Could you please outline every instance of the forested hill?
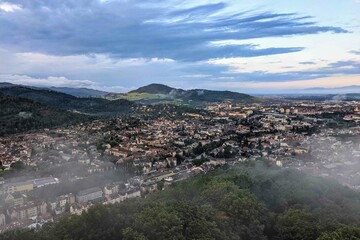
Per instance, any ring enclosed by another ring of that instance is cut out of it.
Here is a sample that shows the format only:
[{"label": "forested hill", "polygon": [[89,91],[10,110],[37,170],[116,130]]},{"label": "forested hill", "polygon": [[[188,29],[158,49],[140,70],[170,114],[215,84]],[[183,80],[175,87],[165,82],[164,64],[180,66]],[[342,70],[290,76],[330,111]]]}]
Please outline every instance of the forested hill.
[{"label": "forested hill", "polygon": [[81,88],[61,87],[48,87],[50,88],[42,87],[28,86],[18,85],[6,82],[0,82],[0,88],[13,87],[22,87],[34,89],[43,90],[51,90],[57,92],[63,93],[77,97],[97,97],[102,96],[109,93],[104,91],[86,88]]},{"label": "forested hill", "polygon": [[174,185],[168,189],[150,195],[146,198],[135,200],[129,200],[119,204],[103,206],[99,204],[80,216],[68,216],[56,223],[49,224],[38,230],[18,230],[5,233],[0,238],[9,240],[46,239],[57,240],[66,239],[109,240],[166,240],[170,239],[185,240],[205,239],[224,240],[238,240],[242,239],[251,240],[347,240],[360,238],[360,194],[329,180],[305,175],[294,170],[282,169],[271,167],[260,161],[242,164],[230,169],[219,169],[213,172]]},{"label": "forested hill", "polygon": [[138,93],[159,94],[163,94],[168,95],[171,97],[179,98],[183,100],[189,100],[203,102],[219,102],[227,100],[237,102],[251,102],[255,100],[255,98],[249,95],[241,93],[228,91],[218,91],[202,89],[196,89],[186,90],[174,88],[161,84],[149,84],[151,85],[144,86],[130,92],[128,93]]},{"label": "forested hill", "polygon": [[161,84],[151,84],[144,86],[137,89],[129,92],[130,93],[141,93],[158,94],[170,94],[171,91],[177,90],[181,92],[185,92],[183,91],[185,90],[177,89]]},{"label": "forested hill", "polygon": [[73,96],[80,97],[97,97],[102,96],[106,94],[108,94],[108,92],[93,89],[85,88],[79,88],[61,87],[51,87],[48,89],[55,91],[65,93]]},{"label": "forested hill", "polygon": [[60,109],[68,110],[72,111],[76,111],[84,113],[101,115],[106,114],[116,114],[129,112],[134,103],[126,100],[121,99],[116,101],[112,101],[104,99],[98,98],[80,98],[70,95],[50,90],[40,89],[36,89],[19,86],[14,86],[10,87],[6,87],[0,88],[0,92],[7,95],[19,97],[31,100],[38,103]]},{"label": "forested hill", "polygon": [[37,130],[43,128],[49,128],[57,126],[72,124],[91,120],[91,117],[58,109],[57,109],[40,104],[27,99],[5,95],[0,92],[0,135],[24,132],[32,130]]},{"label": "forested hill", "polygon": [[256,98],[246,94],[236,92],[226,91],[217,91],[202,89],[198,89],[186,90],[174,88],[161,84],[149,84],[151,85],[144,86],[125,94],[118,94],[112,93],[104,96],[105,98],[110,99],[125,99],[142,103],[172,103],[190,105],[200,105],[217,102],[229,101],[239,103],[249,103],[258,101]]}]

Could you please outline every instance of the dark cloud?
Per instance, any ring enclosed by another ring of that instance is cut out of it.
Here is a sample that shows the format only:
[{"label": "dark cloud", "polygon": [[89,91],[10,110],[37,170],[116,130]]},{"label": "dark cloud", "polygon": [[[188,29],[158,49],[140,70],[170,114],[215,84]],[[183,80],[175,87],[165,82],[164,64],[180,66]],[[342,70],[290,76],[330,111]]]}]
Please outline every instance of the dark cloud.
[{"label": "dark cloud", "polygon": [[306,80],[318,78],[328,77],[339,74],[345,75],[349,75],[360,74],[360,63],[353,61],[339,61],[329,64],[328,66],[314,70],[310,71],[292,71],[284,73],[271,74],[265,73],[257,76],[250,74],[251,78],[255,81],[262,81],[267,82],[266,77],[271,81],[285,81],[302,80]]},{"label": "dark cloud", "polygon": [[[360,63],[353,61],[339,61],[337,62],[331,63],[327,66],[315,70],[307,71],[291,71],[291,68],[288,72],[275,73],[271,73],[262,71],[234,73],[230,70],[232,69],[225,66],[217,67],[213,69],[201,64],[195,65],[193,67],[189,73],[194,74],[196,73],[206,75],[208,74],[213,76],[212,81],[218,81],[219,79],[230,78],[234,81],[255,82],[282,82],[287,81],[308,80],[320,78],[330,77],[338,74],[347,75],[360,74]],[[212,79],[206,78],[207,81]]]},{"label": "dark cloud", "polygon": [[219,2],[221,3],[203,5],[194,7],[193,8],[183,9],[171,12],[169,15],[169,16],[174,17],[179,17],[186,18],[187,20],[192,18],[207,17],[212,14],[217,12],[223,9],[227,6],[225,3]]},{"label": "dark cloud", "polygon": [[91,54],[97,53],[106,54],[116,58],[169,58],[181,61],[197,61],[212,58],[235,57],[248,57],[278,54],[301,51],[299,47],[259,49],[255,46],[247,44],[242,45],[216,46],[209,44],[214,41],[238,39],[236,40],[309,34],[316,34],[322,32],[347,33],[345,29],[329,26],[319,26],[307,16],[300,16],[296,14],[280,14],[269,12],[252,11],[226,15],[222,12],[229,7],[224,3],[210,4],[188,8],[180,8],[182,1],[152,0],[148,1],[132,0],[114,0],[110,1],[86,0],[63,0],[59,1],[43,0],[14,0],[10,3],[21,5],[23,9],[19,11],[9,12],[0,11],[0,45],[16,51],[30,51],[58,55]]},{"label": "dark cloud", "polygon": [[350,60],[348,61],[340,61],[332,63],[327,67],[324,69],[330,69],[328,70],[339,68],[346,68],[344,67],[351,69],[355,69],[360,71],[360,63],[359,63],[355,61]]},{"label": "dark cloud", "polygon": [[317,64],[315,62],[311,61],[307,61],[303,62],[300,62],[300,64],[307,65],[312,65]]},{"label": "dark cloud", "polygon": [[354,50],[352,51],[348,52],[353,54],[357,55],[360,55],[360,50]]}]

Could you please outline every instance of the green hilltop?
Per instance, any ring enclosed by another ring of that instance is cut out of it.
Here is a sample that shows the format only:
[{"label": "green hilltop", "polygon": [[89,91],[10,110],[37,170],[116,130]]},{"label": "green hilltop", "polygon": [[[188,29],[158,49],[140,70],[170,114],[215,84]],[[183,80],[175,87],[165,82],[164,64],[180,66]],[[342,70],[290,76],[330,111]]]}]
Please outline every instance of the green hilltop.
[{"label": "green hilltop", "polygon": [[160,84],[151,84],[146,86],[142,87],[124,94],[115,94],[113,93],[103,96],[107,99],[125,99],[130,101],[134,101],[147,104],[166,103],[182,104],[193,105],[199,105],[203,104],[216,102],[229,101],[237,103],[245,103],[254,102],[258,100],[251,96],[246,94],[228,91],[217,91],[201,89],[184,90],[182,89],[172,88],[168,86]]}]

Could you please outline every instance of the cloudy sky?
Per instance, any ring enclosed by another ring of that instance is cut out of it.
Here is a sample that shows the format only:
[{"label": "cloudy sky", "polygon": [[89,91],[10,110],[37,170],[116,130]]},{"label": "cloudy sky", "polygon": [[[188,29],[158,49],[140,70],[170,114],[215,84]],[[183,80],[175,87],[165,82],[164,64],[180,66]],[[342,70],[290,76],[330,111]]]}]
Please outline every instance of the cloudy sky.
[{"label": "cloudy sky", "polygon": [[360,0],[231,0],[227,1],[195,0],[5,0],[0,0],[0,81],[29,85],[46,86],[86,87],[118,92],[124,92],[151,83],[161,83],[176,87],[188,89],[192,88],[223,89],[249,93],[297,93],[306,88],[333,88],[360,85]]}]

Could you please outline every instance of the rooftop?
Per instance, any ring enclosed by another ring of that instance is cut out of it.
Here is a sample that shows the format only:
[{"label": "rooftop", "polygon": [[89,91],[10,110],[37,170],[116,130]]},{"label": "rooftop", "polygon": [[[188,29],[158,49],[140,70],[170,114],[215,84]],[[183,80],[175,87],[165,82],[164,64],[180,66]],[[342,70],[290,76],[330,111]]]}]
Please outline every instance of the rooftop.
[{"label": "rooftop", "polygon": [[97,192],[100,192],[98,191],[102,192],[101,188],[99,187],[95,187],[87,189],[81,191],[76,195],[78,196],[82,196]]}]

